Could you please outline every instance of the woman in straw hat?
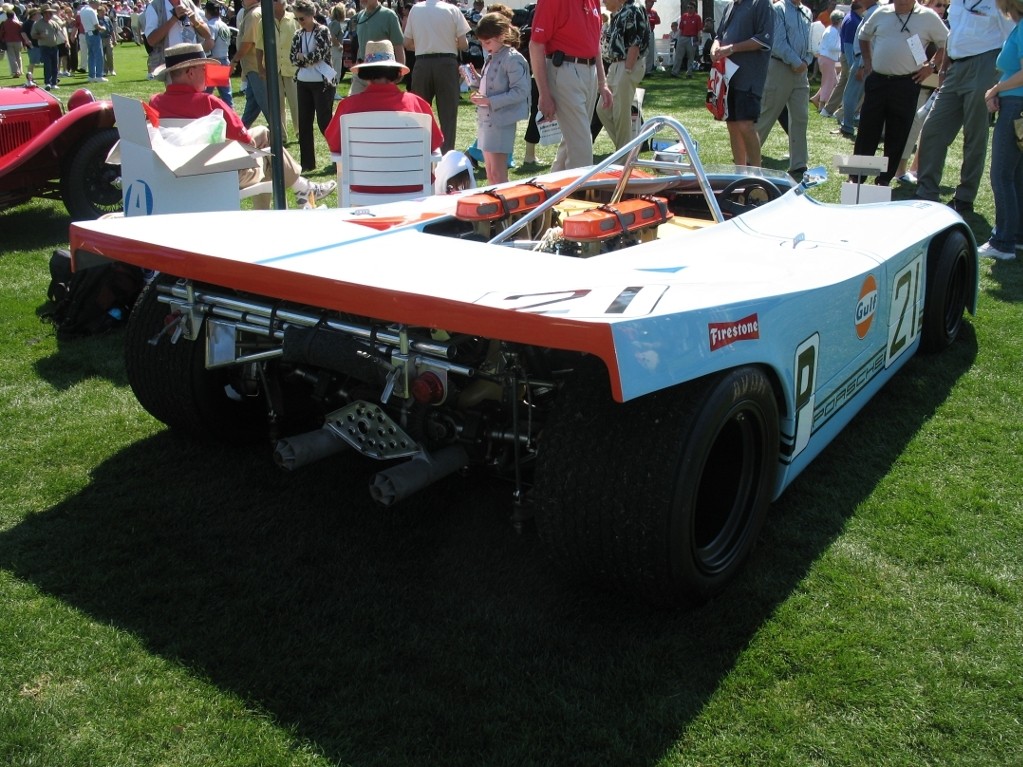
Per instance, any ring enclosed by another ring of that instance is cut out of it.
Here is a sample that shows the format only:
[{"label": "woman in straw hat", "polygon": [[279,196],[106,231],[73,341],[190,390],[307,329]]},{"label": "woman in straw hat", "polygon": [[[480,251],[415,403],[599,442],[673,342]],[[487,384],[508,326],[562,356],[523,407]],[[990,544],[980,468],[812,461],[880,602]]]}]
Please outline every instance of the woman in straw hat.
[{"label": "woman in straw hat", "polygon": [[428,102],[413,93],[400,90],[396,84],[409,72],[409,68],[395,59],[392,43],[388,40],[367,42],[363,61],[352,67],[353,74],[367,83],[366,89],[355,95],[351,95],[341,101],[324,135],[332,153],[341,153],[340,134],[340,122],[343,114],[379,111],[410,112],[430,115],[432,120],[432,150],[437,151],[443,145],[444,137]]}]

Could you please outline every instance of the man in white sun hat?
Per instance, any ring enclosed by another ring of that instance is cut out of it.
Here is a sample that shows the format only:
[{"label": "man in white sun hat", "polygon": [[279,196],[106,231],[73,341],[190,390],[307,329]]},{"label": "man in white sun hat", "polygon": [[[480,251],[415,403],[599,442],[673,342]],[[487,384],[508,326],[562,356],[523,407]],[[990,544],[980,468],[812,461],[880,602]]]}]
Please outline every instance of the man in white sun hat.
[{"label": "man in white sun hat", "polygon": [[[154,76],[166,82],[166,92],[151,97],[150,104],[162,118],[194,119],[205,116],[217,109],[222,109],[227,125],[226,138],[260,149],[269,148],[269,131],[264,125],[246,129],[237,113],[217,97],[206,92],[206,66],[217,62],[206,57],[201,44],[186,43],[166,48],[164,63],[153,71]],[[294,191],[300,207],[310,206],[310,198],[319,199],[332,193],[336,187],[336,181],[314,183],[300,175],[300,165],[284,150],[282,157],[285,184]],[[240,187],[245,188],[270,178],[270,157],[264,156],[260,167],[239,171]]]}]

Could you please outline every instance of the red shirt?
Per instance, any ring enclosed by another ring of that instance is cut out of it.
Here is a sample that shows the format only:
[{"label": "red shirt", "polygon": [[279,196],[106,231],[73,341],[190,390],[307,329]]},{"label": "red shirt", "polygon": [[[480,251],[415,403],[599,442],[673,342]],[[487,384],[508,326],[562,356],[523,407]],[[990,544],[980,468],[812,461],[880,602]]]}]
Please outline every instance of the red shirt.
[{"label": "red shirt", "polygon": [[565,0],[538,0],[534,15],[531,36],[531,42],[543,44],[547,55],[559,50],[566,55],[581,58],[600,58],[601,12],[601,4],[599,0],[581,0],[581,2],[569,2]]},{"label": "red shirt", "polygon": [[22,25],[16,17],[12,13],[0,26],[2,29],[3,33],[0,37],[5,43],[19,43],[23,42],[22,37]]},{"label": "red shirt", "polygon": [[[365,90],[358,94],[342,99],[324,135],[331,152],[341,154],[340,138],[341,115],[377,111],[409,112],[433,115],[431,105],[420,97],[410,92],[403,92],[394,83],[370,83]],[[444,138],[435,118],[432,122],[432,150],[436,151],[442,146]]]},{"label": "red shirt", "polygon": [[686,12],[680,16],[680,34],[685,37],[697,37],[701,33],[703,26],[700,16],[694,12]]},{"label": "red shirt", "polygon": [[252,144],[253,140],[236,112],[217,97],[183,84],[168,84],[165,92],[151,96],[150,104],[160,116],[172,119],[193,119],[209,115],[216,109],[222,109],[227,124],[226,135],[227,139]]}]

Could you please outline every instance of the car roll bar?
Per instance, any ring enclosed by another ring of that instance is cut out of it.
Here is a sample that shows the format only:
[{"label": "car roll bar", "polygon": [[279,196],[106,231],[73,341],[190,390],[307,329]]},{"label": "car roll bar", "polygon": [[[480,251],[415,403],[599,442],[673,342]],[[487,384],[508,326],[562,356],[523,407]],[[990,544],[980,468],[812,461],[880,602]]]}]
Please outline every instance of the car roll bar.
[{"label": "car roll bar", "polygon": [[[673,117],[657,116],[646,121],[632,140],[600,162],[591,167],[571,183],[559,190],[540,205],[495,235],[487,244],[500,244],[534,220],[543,215],[561,201],[585,185],[596,175],[624,158],[622,176],[617,183],[610,202],[615,205],[625,193],[633,168],[647,168],[676,175],[692,174],[699,184],[715,222],[720,223],[725,220],[702,164],[698,157],[696,145],[683,125]],[[685,151],[671,160],[641,159],[639,155],[643,144],[664,128],[669,128],[674,132]]]}]

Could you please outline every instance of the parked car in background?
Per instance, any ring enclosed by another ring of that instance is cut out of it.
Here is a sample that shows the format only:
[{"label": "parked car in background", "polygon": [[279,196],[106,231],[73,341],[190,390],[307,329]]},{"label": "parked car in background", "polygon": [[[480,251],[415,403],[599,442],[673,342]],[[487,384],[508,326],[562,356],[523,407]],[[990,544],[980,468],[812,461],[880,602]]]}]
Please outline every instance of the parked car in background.
[{"label": "parked car in background", "polygon": [[105,164],[106,157],[118,138],[112,106],[109,101],[97,101],[87,89],[80,89],[70,96],[66,110],[59,100],[44,89],[30,84],[0,88],[0,211],[17,205],[36,197],[61,198],[73,220],[95,219],[104,214],[121,210],[120,166]]}]

